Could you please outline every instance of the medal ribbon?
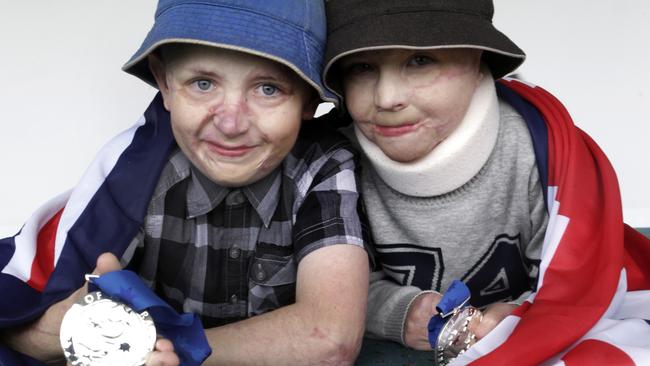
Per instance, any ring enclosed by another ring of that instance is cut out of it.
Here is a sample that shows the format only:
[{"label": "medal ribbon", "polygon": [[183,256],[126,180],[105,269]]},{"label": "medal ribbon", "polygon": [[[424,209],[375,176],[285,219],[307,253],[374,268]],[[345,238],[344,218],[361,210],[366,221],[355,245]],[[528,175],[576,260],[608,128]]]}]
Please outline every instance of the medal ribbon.
[{"label": "medal ribbon", "polygon": [[90,279],[89,287],[94,284],[105,294],[128,305],[137,312],[148,311],[153,319],[158,333],[173,342],[174,350],[181,360],[181,366],[199,366],[211,353],[211,349],[207,342],[200,318],[196,314],[188,313],[179,315],[171,306],[161,299],[148,287],[142,281],[133,271],[121,270],[107,273],[101,276]]},{"label": "medal ribbon", "polygon": [[469,289],[462,281],[454,280],[445,293],[436,307],[438,313],[431,318],[428,324],[428,336],[429,342],[432,348],[436,347],[438,336],[451,315],[452,315],[458,310],[462,309],[469,301],[471,294]]}]

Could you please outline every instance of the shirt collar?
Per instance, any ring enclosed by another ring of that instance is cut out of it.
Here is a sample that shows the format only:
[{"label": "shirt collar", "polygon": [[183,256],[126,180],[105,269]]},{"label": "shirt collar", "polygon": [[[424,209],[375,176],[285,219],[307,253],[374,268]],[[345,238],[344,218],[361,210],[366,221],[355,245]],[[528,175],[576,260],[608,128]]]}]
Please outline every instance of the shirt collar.
[{"label": "shirt collar", "polygon": [[188,218],[192,218],[209,213],[221,203],[229,193],[238,189],[241,190],[262,221],[266,228],[269,226],[279,200],[281,180],[281,168],[277,168],[267,176],[247,186],[241,187],[224,187],[213,182],[195,167],[192,165],[187,192],[187,202]]},{"label": "shirt collar", "polygon": [[281,190],[281,168],[279,167],[262,179],[254,183],[243,188],[243,192],[260,217],[265,226],[268,227],[279,202]]}]

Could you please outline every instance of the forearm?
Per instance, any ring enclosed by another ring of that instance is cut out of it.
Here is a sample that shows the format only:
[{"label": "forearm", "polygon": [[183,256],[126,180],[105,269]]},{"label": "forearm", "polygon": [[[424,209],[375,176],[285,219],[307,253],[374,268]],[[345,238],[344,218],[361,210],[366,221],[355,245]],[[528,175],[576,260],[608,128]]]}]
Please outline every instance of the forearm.
[{"label": "forearm", "polygon": [[[59,338],[61,325],[64,315],[78,299],[88,293],[86,284],[64,299],[50,306],[41,317],[29,324],[11,329],[8,329],[2,332],[2,341],[15,350],[39,360],[48,362],[63,359],[64,357]],[[111,253],[104,253],[97,260],[97,266],[92,274],[100,275],[112,271],[121,269],[118,260]]]},{"label": "forearm", "polygon": [[363,331],[363,324],[357,324],[357,332],[346,332],[347,327],[318,321],[306,311],[297,306],[291,305],[263,315],[225,326],[208,330],[206,334],[213,349],[211,357],[206,361],[205,365],[299,365],[303,364],[346,365],[353,364],[360,347]]},{"label": "forearm", "polygon": [[206,365],[302,365],[310,364],[333,365],[349,365],[354,363],[362,342],[368,288],[367,255],[363,249],[340,245],[332,248],[323,248],[304,258],[299,267],[298,272],[296,303],[259,316],[225,326],[207,330],[206,334],[213,349],[211,357],[207,360]]},{"label": "forearm", "polygon": [[63,359],[64,355],[60,345],[59,333],[62,319],[64,314],[71,305],[68,298],[51,306],[41,317],[30,323],[19,327],[5,330],[2,333],[2,341],[15,350],[39,360],[44,361],[51,361]]}]

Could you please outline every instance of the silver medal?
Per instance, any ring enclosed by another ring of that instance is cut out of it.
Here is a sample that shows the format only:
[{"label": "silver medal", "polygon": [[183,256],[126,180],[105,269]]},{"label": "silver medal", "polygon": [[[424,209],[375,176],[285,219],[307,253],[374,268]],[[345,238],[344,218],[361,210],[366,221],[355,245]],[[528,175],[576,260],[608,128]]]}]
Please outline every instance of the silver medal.
[{"label": "silver medal", "polygon": [[88,294],[82,298],[69,309],[64,316],[61,327],[60,340],[65,356],[70,364],[74,366],[112,366],[116,365],[131,366],[139,366],[144,364],[146,356],[153,349],[156,338],[156,330],[151,316],[145,311],[141,313],[136,312],[127,305],[104,296],[102,292],[96,291]]},{"label": "silver medal", "polygon": [[480,319],[483,315],[478,309],[469,306],[461,309],[457,309],[447,322],[444,324],[443,328],[440,332],[434,351],[437,365],[446,365],[459,355],[465,351],[476,342],[476,336],[468,329],[470,322],[474,319]]}]

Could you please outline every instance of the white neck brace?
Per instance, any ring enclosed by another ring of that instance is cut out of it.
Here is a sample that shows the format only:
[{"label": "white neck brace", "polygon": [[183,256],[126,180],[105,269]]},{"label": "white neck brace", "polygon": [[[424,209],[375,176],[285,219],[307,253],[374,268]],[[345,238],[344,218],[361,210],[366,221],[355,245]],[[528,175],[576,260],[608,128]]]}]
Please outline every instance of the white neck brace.
[{"label": "white neck brace", "polygon": [[473,96],[465,116],[457,128],[427,155],[414,162],[406,163],[396,162],[388,157],[355,126],[355,134],[362,149],[381,178],[392,188],[404,194],[419,197],[429,197],[448,193],[462,186],[478,173],[488,159],[496,143],[499,125],[499,106],[493,79],[486,67],[481,70],[483,76]]}]

